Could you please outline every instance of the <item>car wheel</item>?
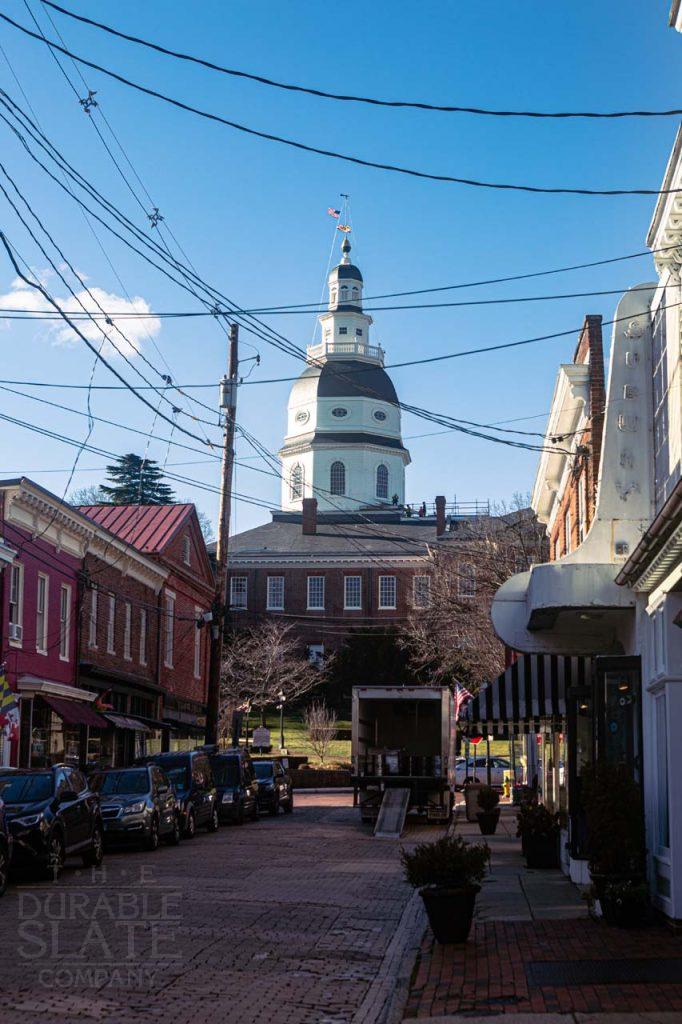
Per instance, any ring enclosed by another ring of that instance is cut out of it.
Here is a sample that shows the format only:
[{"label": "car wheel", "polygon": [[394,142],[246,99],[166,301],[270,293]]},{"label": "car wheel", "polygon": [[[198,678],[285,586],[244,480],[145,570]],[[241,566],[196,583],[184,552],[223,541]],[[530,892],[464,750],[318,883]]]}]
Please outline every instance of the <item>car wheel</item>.
[{"label": "car wheel", "polygon": [[159,824],[157,818],[153,817],[151,822],[149,835],[146,841],[146,849],[150,851],[154,851],[158,849],[160,840],[159,837]]},{"label": "car wheel", "polygon": [[176,846],[181,842],[181,826],[177,815],[174,815],[173,820],[173,826],[171,831],[166,838],[166,840],[169,845]]},{"label": "car wheel", "polygon": [[284,806],[284,812],[288,814],[292,813],[294,809],[294,797],[292,792],[289,797],[289,798]]},{"label": "car wheel", "polygon": [[220,822],[217,808],[214,804],[212,811],[210,819],[206,827],[208,832],[213,833],[217,832],[220,826]]},{"label": "car wheel", "polygon": [[0,898],[5,892],[7,887],[9,874],[9,859],[7,850],[4,845],[0,845]]},{"label": "car wheel", "polygon": [[279,796],[276,796],[274,800],[273,804],[269,810],[269,814],[272,816],[277,816],[279,811],[280,805]]},{"label": "car wheel", "polygon": [[103,861],[104,855],[104,840],[102,828],[98,823],[93,828],[91,847],[89,851],[82,856],[83,864],[87,867],[99,867]]},{"label": "car wheel", "polygon": [[196,823],[194,811],[190,810],[187,815],[187,819],[184,831],[185,838],[190,839],[194,838],[196,833]]},{"label": "car wheel", "polygon": [[64,865],[65,857],[65,847],[60,832],[56,831],[52,833],[49,841],[46,862],[43,874],[46,879],[52,881],[56,881]]}]

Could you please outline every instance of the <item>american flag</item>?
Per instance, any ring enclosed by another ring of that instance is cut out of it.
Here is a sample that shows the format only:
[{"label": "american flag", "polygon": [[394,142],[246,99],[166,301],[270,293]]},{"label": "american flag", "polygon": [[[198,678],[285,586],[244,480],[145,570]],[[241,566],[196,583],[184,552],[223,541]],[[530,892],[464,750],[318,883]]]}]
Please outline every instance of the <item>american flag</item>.
[{"label": "american flag", "polygon": [[329,207],[327,211],[328,214],[333,217],[337,219],[340,217],[340,210],[335,209],[331,207]]},{"label": "american flag", "polygon": [[455,689],[455,704],[454,708],[455,714],[455,721],[459,720],[460,712],[466,703],[474,697],[467,688],[459,684],[456,684]]}]

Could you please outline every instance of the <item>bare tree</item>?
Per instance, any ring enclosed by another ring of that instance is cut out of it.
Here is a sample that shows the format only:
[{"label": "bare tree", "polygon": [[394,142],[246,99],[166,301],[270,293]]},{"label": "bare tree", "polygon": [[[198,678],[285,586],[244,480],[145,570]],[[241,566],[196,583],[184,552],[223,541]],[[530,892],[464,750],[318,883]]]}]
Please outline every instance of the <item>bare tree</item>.
[{"label": "bare tree", "polygon": [[67,499],[68,503],[74,506],[83,506],[103,504],[108,504],[109,500],[106,495],[102,492],[99,485],[91,485],[78,488],[69,494]]},{"label": "bare tree", "polygon": [[226,737],[230,732],[233,711],[248,707],[263,712],[267,706],[279,703],[283,698],[289,703],[323,683],[330,659],[322,666],[310,662],[290,626],[276,619],[265,620],[246,630],[234,634],[226,647],[221,674],[221,734]]},{"label": "bare tree", "polygon": [[311,747],[319,759],[321,764],[325,764],[329,749],[337,734],[337,716],[335,711],[329,709],[324,701],[313,701],[305,710],[303,716],[304,723]]},{"label": "bare tree", "polygon": [[504,648],[494,632],[490,617],[490,606],[497,590],[510,576],[546,559],[546,542],[544,530],[522,496],[517,494],[511,503],[495,506],[492,514],[457,523],[457,528],[448,533],[430,553],[430,590],[426,607],[415,608],[403,630],[402,641],[416,670],[441,683],[458,680],[474,691],[504,669]]}]

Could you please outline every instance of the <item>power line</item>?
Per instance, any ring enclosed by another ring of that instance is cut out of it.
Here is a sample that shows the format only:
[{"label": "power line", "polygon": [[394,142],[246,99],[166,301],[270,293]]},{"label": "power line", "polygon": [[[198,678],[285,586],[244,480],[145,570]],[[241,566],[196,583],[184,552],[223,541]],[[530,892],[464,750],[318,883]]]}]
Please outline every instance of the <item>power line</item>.
[{"label": "power line", "polygon": [[374,161],[308,144],[295,140],[258,130],[196,107],[140,84],[94,62],[81,57],[42,35],[34,32],[0,12],[0,18],[21,32],[68,56],[73,60],[100,72],[117,81],[139,92],[151,96],[177,108],[251,136],[290,147],[305,152],[316,154],[356,165],[382,170],[424,180],[464,185],[470,187],[535,194],[593,196],[605,197],[633,195],[642,196],[653,196],[676,194],[682,189],[652,189],[640,188],[594,189],[574,187],[556,187],[488,181],[434,173],[384,162]]},{"label": "power line", "polygon": [[607,119],[641,117],[660,117],[682,115],[682,109],[603,111],[548,111],[506,110],[467,106],[435,104],[422,101],[388,100],[359,95],[335,93],[318,88],[286,83],[263,76],[217,64],[206,59],[173,50],[156,43],[121,31],[103,23],[78,14],[49,0],[42,0],[43,4],[73,19],[100,29],[109,34],[145,47],[167,56],[190,62],[229,76],[248,80],[279,89],[337,101],[358,103],[391,108],[408,108],[428,111],[471,114],[506,118],[513,117],[544,119],[563,119],[578,118]]}]

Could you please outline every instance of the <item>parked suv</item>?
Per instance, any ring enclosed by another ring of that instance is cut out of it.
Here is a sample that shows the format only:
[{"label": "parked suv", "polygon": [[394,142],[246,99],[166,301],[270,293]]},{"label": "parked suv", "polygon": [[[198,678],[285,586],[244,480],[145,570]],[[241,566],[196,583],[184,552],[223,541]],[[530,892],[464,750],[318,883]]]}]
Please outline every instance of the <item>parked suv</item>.
[{"label": "parked suv", "polygon": [[12,863],[39,869],[45,877],[56,879],[67,856],[80,855],[85,866],[99,866],[103,858],[103,829],[98,796],[92,791],[84,774],[69,765],[56,765],[46,769],[0,770],[0,790],[5,806],[5,814],[13,840]]},{"label": "parked suv", "polygon": [[161,753],[138,759],[135,765],[156,764],[164,770],[171,783],[177,799],[183,835],[187,838],[193,838],[197,828],[204,827],[210,832],[218,831],[220,823],[218,814],[217,793],[210,764],[206,752],[196,750],[187,752]]},{"label": "parked suv", "polygon": [[285,762],[278,758],[270,758],[272,759],[254,760],[253,764],[258,785],[258,804],[260,810],[267,810],[272,816],[277,815],[280,807],[287,813],[292,813],[294,806],[294,801],[292,780]]},{"label": "parked suv", "polygon": [[1,793],[2,785],[0,785],[0,896],[4,895],[7,886],[11,861],[13,841],[11,832],[8,826],[4,808],[4,803],[1,798]]},{"label": "parked suv", "polygon": [[180,815],[177,799],[167,775],[158,765],[152,764],[135,768],[115,769],[93,773],[90,778],[92,788],[100,797],[105,839],[112,843],[130,841],[140,843],[150,850],[156,850],[162,838],[173,845],[178,845],[181,837]]},{"label": "parked suv", "polygon": [[258,820],[258,797],[259,785],[256,779],[252,760],[248,752],[239,748],[231,748],[223,751],[215,749],[208,754],[218,793],[218,810],[221,821],[227,821],[242,825],[248,817],[253,821]]}]

